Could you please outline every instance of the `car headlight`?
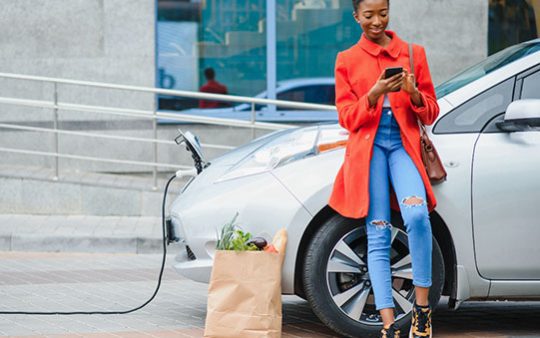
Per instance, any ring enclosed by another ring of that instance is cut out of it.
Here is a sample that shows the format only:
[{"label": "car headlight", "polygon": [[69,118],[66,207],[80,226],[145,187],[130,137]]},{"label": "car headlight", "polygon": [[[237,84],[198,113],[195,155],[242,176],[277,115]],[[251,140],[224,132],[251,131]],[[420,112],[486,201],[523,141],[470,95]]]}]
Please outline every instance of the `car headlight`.
[{"label": "car headlight", "polygon": [[262,146],[228,170],[223,176],[219,178],[216,182],[220,182],[232,179],[266,172],[295,161],[327,151],[343,147],[346,145],[348,134],[345,130],[330,126],[321,125],[321,126],[301,128],[281,136]]}]

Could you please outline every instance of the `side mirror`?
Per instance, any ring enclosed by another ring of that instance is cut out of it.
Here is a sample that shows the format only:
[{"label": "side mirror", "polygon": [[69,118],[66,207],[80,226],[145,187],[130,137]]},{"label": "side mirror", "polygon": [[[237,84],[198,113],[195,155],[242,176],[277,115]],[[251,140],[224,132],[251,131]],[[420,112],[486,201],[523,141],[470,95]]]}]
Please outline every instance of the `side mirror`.
[{"label": "side mirror", "polygon": [[518,100],[513,102],[508,105],[503,121],[496,123],[496,126],[501,130],[509,132],[533,130],[539,130],[540,124],[540,99],[526,99],[524,100]]}]

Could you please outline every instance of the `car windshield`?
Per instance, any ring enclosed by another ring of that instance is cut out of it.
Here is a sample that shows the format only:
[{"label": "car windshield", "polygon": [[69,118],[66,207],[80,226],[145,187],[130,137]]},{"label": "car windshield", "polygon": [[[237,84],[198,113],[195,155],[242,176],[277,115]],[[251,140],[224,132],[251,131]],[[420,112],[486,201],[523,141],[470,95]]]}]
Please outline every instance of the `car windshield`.
[{"label": "car windshield", "polygon": [[510,47],[490,56],[481,62],[469,68],[436,87],[436,93],[438,99],[450,93],[506,65],[526,56],[534,53],[540,50],[540,40],[535,40],[534,42],[524,43]]}]

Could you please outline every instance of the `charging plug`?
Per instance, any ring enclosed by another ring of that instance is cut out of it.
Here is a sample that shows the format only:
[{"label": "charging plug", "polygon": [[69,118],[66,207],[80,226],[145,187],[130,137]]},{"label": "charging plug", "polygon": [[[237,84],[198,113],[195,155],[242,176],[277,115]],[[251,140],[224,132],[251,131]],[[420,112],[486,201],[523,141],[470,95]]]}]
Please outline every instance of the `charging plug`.
[{"label": "charging plug", "polygon": [[197,176],[198,173],[196,168],[192,168],[190,169],[182,170],[182,169],[177,171],[176,173],[176,177],[179,178],[181,178],[187,176]]}]

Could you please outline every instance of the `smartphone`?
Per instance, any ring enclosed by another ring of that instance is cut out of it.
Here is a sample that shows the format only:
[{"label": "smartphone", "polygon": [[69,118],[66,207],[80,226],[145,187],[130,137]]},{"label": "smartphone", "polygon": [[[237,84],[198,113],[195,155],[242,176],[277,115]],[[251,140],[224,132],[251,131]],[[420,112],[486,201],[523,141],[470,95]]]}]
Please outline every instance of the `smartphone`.
[{"label": "smartphone", "polygon": [[[395,75],[399,74],[403,72],[403,68],[401,67],[391,67],[385,69],[385,79],[387,79]],[[399,87],[397,90],[392,90],[395,92],[396,92],[400,91]]]},{"label": "smartphone", "polygon": [[385,71],[385,79],[387,79],[395,75],[399,74],[403,72],[403,68],[401,67],[393,67],[389,68],[386,68]]}]

